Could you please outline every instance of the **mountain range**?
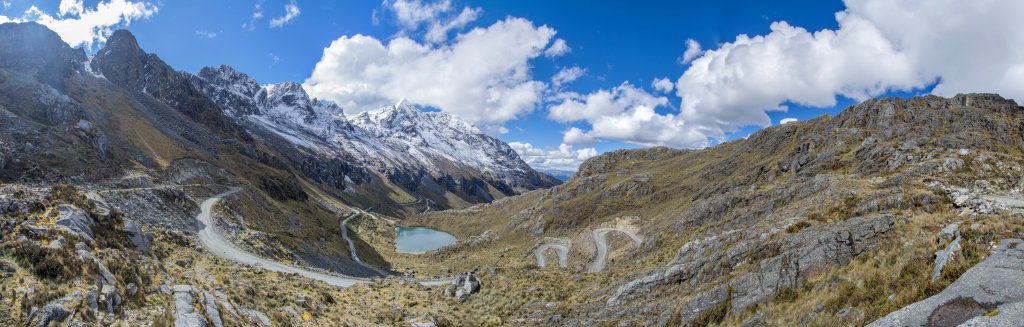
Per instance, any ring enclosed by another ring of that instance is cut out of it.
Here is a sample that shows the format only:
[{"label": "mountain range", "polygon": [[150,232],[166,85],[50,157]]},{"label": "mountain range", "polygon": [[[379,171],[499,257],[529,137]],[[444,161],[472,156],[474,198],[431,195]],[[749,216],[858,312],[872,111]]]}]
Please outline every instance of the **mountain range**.
[{"label": "mountain range", "polygon": [[[165,170],[184,157],[220,157],[227,148],[253,162],[295,175],[263,183],[279,201],[290,197],[278,191],[297,193],[313,185],[361,207],[376,206],[387,213],[401,216],[416,211],[458,208],[560,183],[556,179],[530,168],[508,145],[445,113],[421,111],[407,102],[348,117],[341,108],[330,102],[310,98],[300,84],[289,82],[264,86],[229,67],[204,68],[196,75],[174,70],[157,56],[143,51],[129,31],[116,31],[95,55],[87,58],[82,50],[70,48],[54,33],[38,24],[4,24],[0,36],[9,44],[29,45],[5,49],[0,64],[6,77],[1,81],[12,90],[31,90],[7,96],[0,102],[13,125],[40,127],[7,137],[0,162],[9,162],[0,177],[13,182],[19,178],[95,180],[124,169]],[[77,153],[82,162],[52,165],[35,165],[38,149]],[[44,133],[76,128],[83,137],[73,139]],[[421,203],[404,209],[398,203]],[[299,188],[297,179],[312,182]]]},{"label": "mountain range", "polygon": [[[35,23],[0,24],[0,281],[0,325],[270,326],[274,325],[379,326],[1013,326],[1024,316],[1024,151],[1024,107],[997,94],[974,93],[945,98],[931,95],[869,99],[831,115],[765,128],[742,139],[694,150],[654,147],[611,151],[587,160],[565,183],[529,167],[509,146],[453,116],[419,109],[405,101],[352,115],[332,102],[314,99],[298,83],[262,84],[229,66],[207,67],[194,74],[175,70],[157,56],[143,51],[131,33],[116,30],[94,56],[66,45],[57,34]],[[426,253],[399,252],[399,236],[420,234],[454,241]]]}]

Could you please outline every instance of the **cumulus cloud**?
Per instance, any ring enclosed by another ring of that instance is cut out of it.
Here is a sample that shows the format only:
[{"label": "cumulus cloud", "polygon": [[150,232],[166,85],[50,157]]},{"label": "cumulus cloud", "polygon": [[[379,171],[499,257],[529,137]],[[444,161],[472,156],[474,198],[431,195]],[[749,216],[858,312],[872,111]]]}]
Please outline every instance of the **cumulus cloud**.
[{"label": "cumulus cloud", "polygon": [[594,136],[586,132],[579,128],[575,127],[572,127],[563,133],[563,142],[564,144],[580,146],[587,146],[595,144],[597,140]]},{"label": "cumulus cloud", "polygon": [[567,43],[564,39],[558,38],[560,39],[555,40],[552,44],[543,54],[547,57],[552,58],[564,55],[571,52],[571,48],[570,48]]},{"label": "cumulus cloud", "polygon": [[415,104],[433,107],[453,114],[486,130],[499,130],[493,128],[532,110],[539,102],[548,84],[531,79],[530,61],[540,56],[555,34],[555,30],[545,26],[536,27],[528,20],[510,17],[485,28],[477,28],[460,35],[449,44],[435,45],[415,41],[406,37],[397,37],[385,43],[373,37],[361,35],[340,37],[324,50],[322,57],[305,83],[305,87],[313,96],[335,101],[349,112],[371,111],[404,98]]},{"label": "cumulus cloud", "polygon": [[696,41],[692,39],[688,39],[686,42],[686,48],[683,55],[680,59],[680,62],[684,64],[690,63],[693,59],[697,57],[702,53],[702,49],[700,44]]},{"label": "cumulus cloud", "polygon": [[271,19],[270,24],[270,28],[278,28],[283,26],[292,22],[301,14],[301,10],[298,6],[295,0],[290,0],[292,1],[284,6],[285,14],[282,16]]},{"label": "cumulus cloud", "polygon": [[585,95],[571,94],[564,94],[562,102],[549,107],[548,117],[553,120],[566,123],[573,122],[588,122],[592,128],[588,131],[570,129],[565,133],[563,142],[572,143],[586,140],[609,139],[643,145],[666,145],[678,147],[688,147],[703,146],[707,140],[699,131],[691,128],[678,116],[673,114],[659,114],[656,108],[668,106],[669,100],[665,97],[653,95],[627,82],[611,89],[603,89]]},{"label": "cumulus cloud", "polygon": [[464,7],[455,15],[456,8],[450,0],[445,0],[433,2],[418,0],[393,0],[384,2],[384,6],[394,13],[396,20],[403,29],[401,33],[406,34],[425,28],[425,40],[432,43],[439,43],[447,40],[450,31],[461,29],[478,18],[482,12],[481,8]]},{"label": "cumulus cloud", "polygon": [[717,138],[746,125],[768,126],[772,123],[765,111],[784,110],[787,102],[817,107],[835,106],[837,95],[862,100],[895,90],[906,91],[937,83],[933,92],[939,95],[950,96],[960,92],[996,92],[1020,101],[1024,98],[1024,29],[1019,28],[1019,17],[1024,11],[1024,2],[1009,0],[974,1],[967,2],[951,0],[926,1],[848,0],[844,11],[835,14],[838,29],[811,32],[784,22],[771,23],[769,34],[751,37],[744,35],[695,57],[676,85],[677,94],[682,98],[680,116],[689,129],[710,138]]},{"label": "cumulus cloud", "polygon": [[577,66],[572,67],[564,68],[555,74],[551,79],[552,84],[556,87],[564,85],[574,81],[581,77],[586,73],[586,69],[581,68]]},{"label": "cumulus cloud", "polygon": [[780,125],[797,122],[799,120],[796,118],[784,118],[780,120]]},{"label": "cumulus cloud", "polygon": [[[81,0],[64,0],[59,3],[56,17],[39,9],[35,6],[31,6],[21,17],[11,17],[0,15],[0,22],[21,22],[34,21],[47,27],[56,32],[65,42],[74,47],[83,46],[90,48],[95,44],[105,42],[115,28],[128,26],[132,20],[148,18],[157,13],[158,7],[147,2],[139,2],[124,0],[112,0],[98,2],[95,8],[85,8]],[[9,5],[5,3],[5,8]]]},{"label": "cumulus cloud", "polygon": [[59,3],[58,8],[58,12],[59,16],[77,15],[81,14],[84,10],[84,3],[80,0],[64,0]]},{"label": "cumulus cloud", "polygon": [[670,79],[666,78],[657,78],[652,82],[652,86],[655,90],[663,93],[667,93],[671,92],[674,88],[674,83]]},{"label": "cumulus cloud", "polygon": [[597,155],[597,150],[593,148],[587,148],[577,149],[571,145],[563,144],[556,149],[543,149],[534,147],[531,143],[510,142],[509,146],[514,149],[525,162],[535,169],[548,170],[563,170],[574,171],[578,169],[579,165],[588,159]]}]

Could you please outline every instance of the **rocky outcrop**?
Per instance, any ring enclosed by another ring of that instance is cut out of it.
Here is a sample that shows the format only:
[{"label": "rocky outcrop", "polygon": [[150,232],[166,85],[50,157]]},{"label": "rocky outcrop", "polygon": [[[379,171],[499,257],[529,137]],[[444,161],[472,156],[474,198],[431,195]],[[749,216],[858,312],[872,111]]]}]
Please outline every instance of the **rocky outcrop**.
[{"label": "rocky outcrop", "polygon": [[[868,326],[955,326],[966,322],[968,326],[1001,326],[1016,325],[1021,321],[1013,319],[1024,316],[1024,277],[1024,241],[1017,239],[1004,239],[994,248],[990,256],[964,274],[940,293],[919,302],[913,303],[874,322]],[[1009,322],[1004,325],[999,322]]]},{"label": "rocky outcrop", "polygon": [[175,327],[202,327],[206,326],[205,320],[195,310],[193,303],[193,297],[194,287],[187,285],[177,285],[173,286],[175,307],[174,314]]},{"label": "rocky outcrop", "polygon": [[[681,310],[680,317],[683,322],[690,322],[706,310],[728,300],[731,304],[731,312],[739,312],[753,305],[770,299],[782,289],[798,287],[810,274],[847,263],[856,256],[873,248],[879,239],[893,228],[895,218],[892,214],[867,217],[856,217],[839,223],[809,228],[797,234],[787,236],[778,249],[779,254],[760,261],[755,270],[732,278],[727,285],[719,285],[706,290],[696,291],[687,306],[689,310]],[[674,264],[629,282],[618,288],[605,304],[609,307],[614,307],[658,287],[677,284],[693,285],[712,280],[726,272],[718,271],[722,265],[741,261],[755,249],[743,243],[732,245],[740,239],[740,233],[726,233],[718,237],[692,241],[681,248]],[[732,249],[724,254],[716,250],[728,248]]]},{"label": "rocky outcrop", "polygon": [[30,312],[28,319],[25,324],[32,326],[44,327],[61,322],[71,314],[71,310],[65,307],[66,303],[79,301],[84,297],[80,291],[52,301],[48,303],[41,309],[35,309]]},{"label": "rocky outcrop", "polygon": [[83,237],[91,241],[93,238],[93,233],[92,229],[95,225],[95,221],[83,210],[68,204],[61,204],[56,208],[58,215],[56,222],[56,225],[60,228]]},{"label": "rocky outcrop", "polygon": [[480,290],[480,282],[474,273],[470,272],[463,275],[461,275],[451,284],[444,290],[444,295],[448,297],[453,297],[460,301],[465,301],[473,294]]}]

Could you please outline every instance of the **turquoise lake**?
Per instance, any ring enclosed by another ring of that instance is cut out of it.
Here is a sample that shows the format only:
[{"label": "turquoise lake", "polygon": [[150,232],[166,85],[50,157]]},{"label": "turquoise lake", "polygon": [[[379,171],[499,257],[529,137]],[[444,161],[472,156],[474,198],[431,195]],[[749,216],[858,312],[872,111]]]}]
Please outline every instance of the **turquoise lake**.
[{"label": "turquoise lake", "polygon": [[440,231],[423,227],[398,227],[396,230],[396,238],[395,240],[397,252],[401,253],[418,254],[436,250],[446,245],[454,243],[456,239],[453,235]]}]

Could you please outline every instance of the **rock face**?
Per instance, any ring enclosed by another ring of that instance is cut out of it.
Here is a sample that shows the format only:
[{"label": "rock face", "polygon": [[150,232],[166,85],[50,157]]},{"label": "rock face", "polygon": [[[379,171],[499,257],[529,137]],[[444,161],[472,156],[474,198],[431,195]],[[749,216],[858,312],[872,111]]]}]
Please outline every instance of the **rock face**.
[{"label": "rock face", "polygon": [[[964,323],[968,326],[1006,326],[1019,324],[1019,318],[1024,316],[1024,277],[1024,241],[1017,239],[1006,239],[1001,241],[988,258],[966,272],[952,284],[940,293],[924,300],[910,305],[887,315],[868,326],[955,326]],[[990,317],[982,315],[990,312],[996,313]]]}]

